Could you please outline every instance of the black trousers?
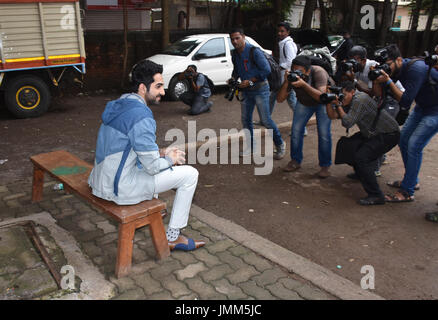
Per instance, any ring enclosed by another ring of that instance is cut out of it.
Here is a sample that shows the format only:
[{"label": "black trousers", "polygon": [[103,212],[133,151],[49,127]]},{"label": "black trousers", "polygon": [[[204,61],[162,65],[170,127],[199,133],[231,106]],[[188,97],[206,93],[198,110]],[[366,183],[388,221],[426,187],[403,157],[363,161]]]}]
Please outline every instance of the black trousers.
[{"label": "black trousers", "polygon": [[370,197],[384,197],[384,195],[380,188],[375,175],[375,171],[378,159],[384,154],[388,152],[398,144],[400,136],[399,131],[394,133],[380,134],[371,138],[364,138],[363,142],[354,155],[354,169],[364,189]]},{"label": "black trousers", "polygon": [[181,94],[179,98],[180,100],[191,107],[189,114],[194,115],[195,115],[208,111],[212,104],[208,102],[208,98],[204,97],[203,97],[199,94],[198,94],[191,92],[186,92],[182,94]]}]

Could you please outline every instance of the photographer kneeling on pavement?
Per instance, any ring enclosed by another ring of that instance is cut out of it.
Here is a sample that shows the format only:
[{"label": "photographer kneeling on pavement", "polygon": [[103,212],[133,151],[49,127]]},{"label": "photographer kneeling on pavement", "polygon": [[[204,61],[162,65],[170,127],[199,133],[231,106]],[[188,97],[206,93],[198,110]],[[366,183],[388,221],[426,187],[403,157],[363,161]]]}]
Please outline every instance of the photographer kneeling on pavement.
[{"label": "photographer kneeling on pavement", "polygon": [[[389,68],[388,72],[381,70],[381,76],[377,77],[377,82],[384,83],[392,92],[395,98],[400,104],[400,112],[398,116],[401,125],[406,120],[401,131],[399,145],[405,169],[403,180],[396,181],[388,183],[389,186],[400,189],[395,194],[386,196],[386,202],[409,202],[414,201],[414,193],[419,187],[418,182],[418,177],[421,166],[423,150],[430,140],[438,131],[438,72],[433,66],[437,64],[426,59],[403,59],[397,45],[390,45],[381,50],[380,55],[385,61],[385,63]],[[393,82],[398,79],[406,89],[404,93],[400,92]],[[417,104],[409,115],[409,110],[414,99]]]},{"label": "photographer kneeling on pavement", "polygon": [[[345,152],[355,152],[351,156],[354,170],[368,196],[359,200],[359,204],[364,205],[376,205],[385,203],[385,197],[379,186],[374,172],[378,158],[396,146],[399,141],[400,134],[398,124],[395,120],[385,109],[379,108],[378,103],[367,94],[356,90],[353,82],[343,82],[341,85],[342,88],[343,98],[337,98],[326,105],[327,114],[332,119],[340,118],[344,127],[348,129],[356,124],[361,131],[350,138],[359,140],[356,146],[355,150],[342,150]],[[345,112],[344,107],[348,107],[348,113]]]},{"label": "photographer kneeling on pavement", "polygon": [[180,95],[179,99],[183,102],[191,107],[191,108],[188,112],[189,115],[196,115],[200,114],[204,112],[209,112],[211,107],[213,103],[207,99],[211,96],[211,89],[207,80],[206,76],[201,73],[197,73],[197,67],[194,65],[189,65],[186,70],[178,75],[179,80],[187,79],[189,81],[191,88],[189,91],[184,93]]},{"label": "photographer kneeling on pavement", "polygon": [[321,178],[326,178],[330,176],[329,168],[331,165],[331,152],[332,148],[331,129],[331,123],[324,106],[320,101],[320,95],[326,92],[330,77],[324,68],[312,64],[308,56],[297,56],[292,63],[292,72],[286,72],[283,84],[277,95],[277,102],[282,103],[288,96],[290,91],[294,88],[297,98],[297,103],[293,115],[293,121],[291,129],[291,160],[282,171],[291,172],[300,169],[303,158],[303,148],[304,130],[307,123],[314,113],[316,115],[317,126],[318,132],[318,146],[319,164],[321,168],[317,175]]}]

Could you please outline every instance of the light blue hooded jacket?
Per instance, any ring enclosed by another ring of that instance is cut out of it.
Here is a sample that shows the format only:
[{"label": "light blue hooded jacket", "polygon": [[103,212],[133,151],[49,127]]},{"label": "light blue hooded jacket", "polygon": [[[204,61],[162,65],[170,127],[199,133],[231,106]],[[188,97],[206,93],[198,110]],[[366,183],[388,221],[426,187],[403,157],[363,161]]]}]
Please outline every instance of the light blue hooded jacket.
[{"label": "light blue hooded jacket", "polygon": [[129,205],[152,199],[154,195],[155,183],[154,175],[172,167],[172,161],[169,157],[162,158],[159,153],[159,149],[156,143],[156,123],[150,110],[141,96],[133,93],[123,95],[117,100],[111,101],[107,104],[102,116],[103,122],[99,130],[96,148],[96,155],[94,167],[90,174],[88,181],[94,195],[100,198],[116,202],[121,205]]}]

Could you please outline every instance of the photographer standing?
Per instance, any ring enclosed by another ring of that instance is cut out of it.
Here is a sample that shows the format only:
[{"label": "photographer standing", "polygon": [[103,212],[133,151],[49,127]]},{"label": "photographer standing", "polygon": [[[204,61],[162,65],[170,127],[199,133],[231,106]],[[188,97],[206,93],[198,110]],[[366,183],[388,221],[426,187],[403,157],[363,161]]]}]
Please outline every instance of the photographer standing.
[{"label": "photographer standing", "polygon": [[331,151],[332,147],[331,132],[331,122],[328,116],[325,108],[320,101],[320,95],[326,92],[329,81],[329,75],[321,66],[312,66],[309,57],[305,56],[297,56],[292,63],[292,73],[286,72],[285,76],[285,80],[277,96],[277,102],[283,102],[288,96],[290,91],[294,88],[297,98],[297,103],[293,115],[293,121],[291,129],[291,160],[282,171],[289,172],[295,171],[301,168],[301,163],[303,159],[303,148],[304,130],[307,123],[314,113],[316,115],[318,134],[318,146],[319,164],[321,168],[317,175],[321,178],[326,178],[330,176],[329,168],[331,164]]},{"label": "photographer standing", "polygon": [[[355,150],[342,150],[345,152],[352,152],[353,166],[355,172],[368,196],[359,200],[359,204],[364,205],[376,205],[385,203],[385,197],[379,186],[374,172],[378,158],[390,150],[397,145],[400,136],[398,123],[395,120],[385,109],[378,110],[378,104],[367,94],[356,90],[353,82],[345,82],[341,84],[344,97],[341,102],[337,99],[332,103],[326,105],[327,114],[332,119],[340,118],[344,127],[348,129],[356,124],[361,132],[351,138],[359,140]],[[348,113],[345,112],[344,106],[349,107]]]},{"label": "photographer standing", "polygon": [[[423,150],[430,140],[438,131],[438,88],[436,84],[438,80],[438,71],[434,69],[432,65],[427,65],[423,59],[403,59],[397,46],[392,44],[382,50],[380,54],[389,68],[389,74],[383,70],[381,72],[382,75],[377,78],[377,82],[385,84],[392,92],[394,97],[400,104],[399,123],[403,123],[406,116],[406,122],[402,128],[399,145],[405,169],[404,180],[387,183],[391,186],[400,189],[393,195],[386,195],[386,202],[407,202],[414,201],[414,191],[419,188],[418,183],[418,176],[421,166]],[[406,90],[403,94],[394,84],[394,80],[399,80]],[[411,104],[415,100],[417,104],[409,115],[409,111]]]},{"label": "photographer standing", "polygon": [[185,71],[178,76],[179,81],[180,80],[186,79],[190,82],[191,90],[180,95],[180,100],[191,107],[191,108],[188,112],[189,115],[196,115],[200,114],[204,112],[209,112],[211,107],[213,103],[207,99],[211,96],[211,90],[208,83],[207,78],[201,73],[197,73],[197,67],[194,65],[189,65]]},{"label": "photographer standing", "polygon": [[[241,83],[237,86],[241,91],[243,98],[241,101],[241,116],[243,128],[248,129],[251,137],[247,137],[247,149],[240,153],[244,156],[252,154],[255,146],[253,139],[253,126],[252,117],[256,103],[260,109],[261,122],[268,128],[273,130],[273,140],[276,147],[273,158],[278,160],[284,157],[286,145],[281,136],[280,132],[275,123],[271,118],[269,107],[269,102],[270,90],[267,78],[271,71],[269,64],[262,51],[258,48],[253,46],[245,41],[245,36],[242,29],[237,28],[230,31],[230,39],[235,49],[232,54],[233,68],[232,78],[227,82],[230,84],[234,83],[240,77]],[[254,62],[250,57],[252,49]]]}]

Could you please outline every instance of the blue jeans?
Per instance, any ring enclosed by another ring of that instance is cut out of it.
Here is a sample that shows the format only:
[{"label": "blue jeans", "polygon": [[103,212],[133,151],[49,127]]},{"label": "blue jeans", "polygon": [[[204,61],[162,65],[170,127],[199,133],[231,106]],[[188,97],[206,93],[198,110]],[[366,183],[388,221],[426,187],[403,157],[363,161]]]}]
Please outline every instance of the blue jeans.
[{"label": "blue jeans", "polygon": [[414,193],[414,189],[418,182],[418,176],[421,166],[424,147],[428,144],[431,139],[438,131],[438,115],[425,115],[421,108],[415,107],[407,119],[401,131],[401,133],[399,145],[405,168],[405,174],[401,184],[401,189],[405,190],[412,196]]},{"label": "blue jeans", "polygon": [[[289,94],[287,98],[287,102],[292,110],[293,110],[294,112],[297,101],[296,94],[294,90],[292,89]],[[276,97],[277,99],[278,92],[271,91],[269,102],[270,107],[270,111],[271,115],[272,115],[276,102]]]},{"label": "blue jeans", "polygon": [[271,118],[271,115],[269,111],[269,99],[270,95],[269,86],[266,82],[266,85],[263,85],[260,89],[254,90],[250,90],[242,91],[243,99],[241,102],[241,119],[243,128],[249,129],[251,136],[251,143],[253,139],[253,125],[252,118],[255,106],[256,104],[259,110],[261,122],[264,124],[267,129],[273,129],[273,141],[276,146],[281,146],[283,142],[280,132],[275,123]]},{"label": "blue jeans", "polygon": [[291,159],[295,160],[297,163],[301,164],[303,157],[303,148],[304,130],[307,123],[314,113],[316,114],[318,137],[318,155],[320,167],[328,167],[332,164],[331,159],[332,142],[331,135],[331,121],[328,116],[324,105],[319,105],[311,107],[305,106],[298,101],[297,102],[293,116],[291,132]]}]

